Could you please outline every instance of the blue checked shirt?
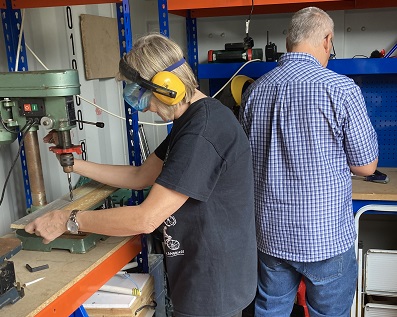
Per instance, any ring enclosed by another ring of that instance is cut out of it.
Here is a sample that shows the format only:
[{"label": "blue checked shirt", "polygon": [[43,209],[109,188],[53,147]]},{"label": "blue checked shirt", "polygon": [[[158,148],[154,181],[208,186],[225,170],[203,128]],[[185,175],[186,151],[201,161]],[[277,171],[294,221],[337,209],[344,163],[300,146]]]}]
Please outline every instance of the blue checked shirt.
[{"label": "blue checked shirt", "polygon": [[255,180],[255,203],[258,249],[267,254],[287,260],[302,262],[311,262],[320,261],[340,254],[352,247],[356,235],[352,207],[352,189],[349,165],[356,166],[366,165],[374,161],[378,155],[377,136],[367,114],[365,102],[360,89],[353,80],[323,67],[313,56],[305,53],[286,53],[281,58],[276,68],[264,75],[249,87],[243,98],[240,120],[249,138],[252,151]]}]

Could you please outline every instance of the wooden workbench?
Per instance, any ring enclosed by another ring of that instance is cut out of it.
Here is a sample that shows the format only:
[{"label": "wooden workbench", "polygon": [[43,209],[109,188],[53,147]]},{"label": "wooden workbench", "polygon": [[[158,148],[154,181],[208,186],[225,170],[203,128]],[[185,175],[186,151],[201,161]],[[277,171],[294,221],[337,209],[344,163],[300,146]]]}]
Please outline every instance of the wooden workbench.
[{"label": "wooden workbench", "polygon": [[352,199],[355,200],[381,201],[397,201],[397,168],[378,168],[378,170],[388,175],[390,181],[386,184],[375,183],[362,180],[354,179],[352,181]]},{"label": "wooden workbench", "polygon": [[[97,243],[96,247],[84,254],[72,254],[66,250],[53,250],[49,252],[21,250],[9,260],[14,261],[16,280],[22,284],[44,277],[44,279],[34,284],[25,287],[25,296],[15,303],[4,306],[0,311],[0,316],[9,317],[49,317],[53,316],[66,317],[70,315],[79,307],[95,292],[141,251],[141,236],[133,237],[111,237]],[[32,273],[26,269],[26,263],[33,267],[48,264],[50,268]]]}]

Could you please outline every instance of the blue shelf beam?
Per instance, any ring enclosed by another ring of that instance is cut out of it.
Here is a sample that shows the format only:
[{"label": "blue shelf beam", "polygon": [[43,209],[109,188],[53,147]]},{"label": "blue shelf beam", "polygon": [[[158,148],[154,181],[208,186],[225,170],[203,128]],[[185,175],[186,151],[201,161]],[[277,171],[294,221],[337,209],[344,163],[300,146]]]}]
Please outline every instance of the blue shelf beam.
[{"label": "blue shelf beam", "polygon": [[[169,30],[168,13],[168,9],[167,0],[158,0],[158,13],[159,23],[160,33],[167,37],[169,37]],[[168,125],[167,126],[167,131],[168,135],[170,133],[172,128],[172,124]]]},{"label": "blue shelf beam", "polygon": [[196,76],[198,75],[198,52],[197,31],[197,22],[195,18],[191,18],[190,16],[190,12],[189,11],[189,15],[186,19],[187,40],[188,54],[188,62],[190,65],[193,71]]},{"label": "blue shelf beam", "polygon": [[[329,61],[328,68],[340,74],[351,76],[380,75],[397,75],[397,58],[358,58],[356,59],[338,59]],[[209,63],[198,65],[198,75],[199,79],[215,79],[230,78],[244,63]],[[239,73],[254,78],[258,78],[275,67],[277,63],[275,62],[251,62],[244,67]]]},{"label": "blue shelf beam", "polygon": [[158,13],[159,23],[160,33],[167,37],[169,37],[169,30],[168,15],[168,11],[167,0],[159,0],[158,3]]}]

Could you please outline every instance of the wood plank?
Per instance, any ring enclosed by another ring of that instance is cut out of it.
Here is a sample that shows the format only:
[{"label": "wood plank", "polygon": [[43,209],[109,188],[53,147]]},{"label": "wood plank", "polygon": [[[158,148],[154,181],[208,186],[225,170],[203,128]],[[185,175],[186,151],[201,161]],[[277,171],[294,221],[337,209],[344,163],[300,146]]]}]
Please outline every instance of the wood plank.
[{"label": "wood plank", "polygon": [[386,201],[397,201],[397,168],[377,168],[381,172],[387,174],[390,180],[389,183],[385,184],[363,181],[365,180],[352,179],[352,183],[353,189],[352,196],[353,200],[363,200]]},{"label": "wood plank", "polygon": [[13,229],[24,229],[26,225],[35,219],[41,216],[50,211],[55,210],[71,210],[76,209],[83,210],[87,210],[94,208],[111,194],[119,189],[106,185],[93,181],[92,181],[78,188],[73,191],[74,197],[74,201],[70,201],[69,194],[65,195],[60,198],[55,200],[47,205],[24,217],[12,223],[10,227]]},{"label": "wood plank", "polygon": [[0,256],[1,256],[10,252],[14,250],[19,247],[20,247],[21,243],[21,242],[19,239],[15,238],[0,238]]},{"label": "wood plank", "polygon": [[120,55],[118,33],[117,19],[113,18],[84,14],[80,14],[80,25],[85,75],[86,79],[90,80],[91,79],[114,78],[118,72]]}]

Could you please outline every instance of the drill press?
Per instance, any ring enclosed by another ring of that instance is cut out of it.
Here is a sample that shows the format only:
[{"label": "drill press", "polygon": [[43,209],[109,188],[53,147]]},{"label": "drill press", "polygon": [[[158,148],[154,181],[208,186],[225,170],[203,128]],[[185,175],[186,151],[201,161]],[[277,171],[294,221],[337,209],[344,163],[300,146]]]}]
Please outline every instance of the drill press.
[{"label": "drill press", "polygon": [[40,125],[49,130],[53,130],[57,131],[59,142],[57,146],[50,147],[50,150],[59,156],[59,160],[64,172],[67,174],[70,196],[73,201],[73,195],[71,181],[71,174],[74,163],[73,153],[81,154],[81,145],[72,145],[70,130],[76,126],[76,118],[73,99],[73,96],[80,94],[80,87],[77,70],[52,70],[50,71],[37,71],[0,73],[0,108],[0,145],[12,143],[17,137],[15,132],[22,127],[30,126],[30,130],[37,130]]}]

